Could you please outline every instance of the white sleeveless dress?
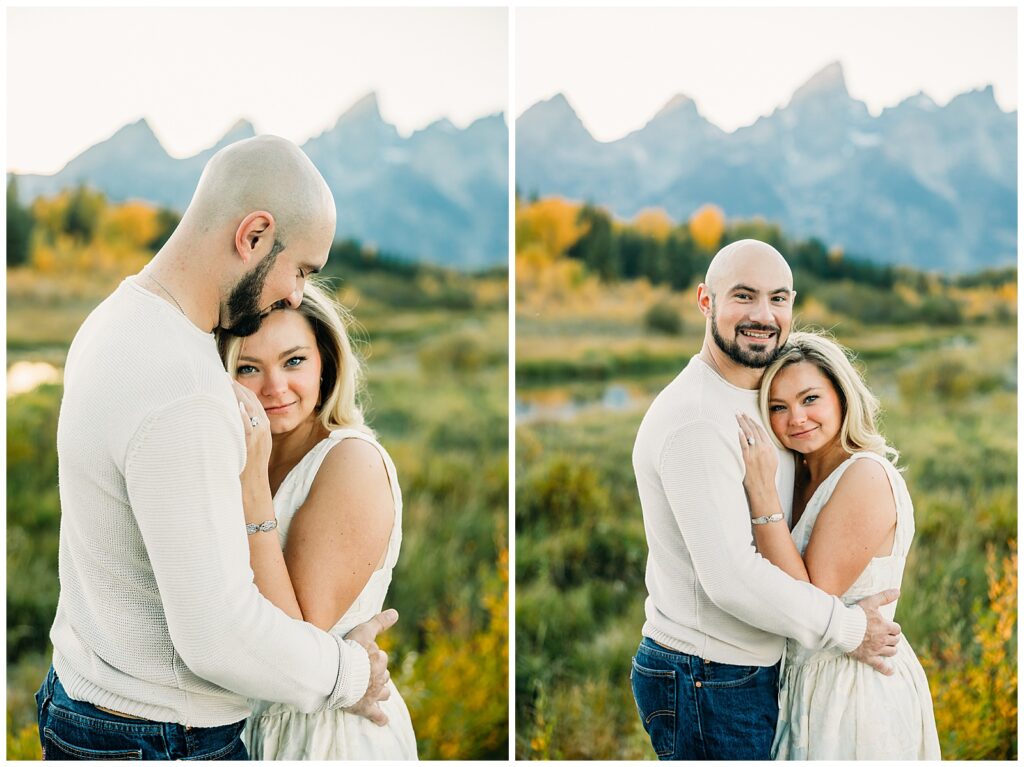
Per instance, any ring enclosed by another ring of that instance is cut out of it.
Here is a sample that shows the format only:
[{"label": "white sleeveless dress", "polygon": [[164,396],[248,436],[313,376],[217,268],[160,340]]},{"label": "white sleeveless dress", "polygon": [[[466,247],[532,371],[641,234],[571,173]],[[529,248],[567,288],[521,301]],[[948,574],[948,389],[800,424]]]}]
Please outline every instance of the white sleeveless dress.
[{"label": "white sleeveless dress", "polygon": [[[896,673],[888,677],[837,650],[813,651],[788,639],[780,689],[780,711],[771,757],[782,760],[937,760],[941,758],[928,683],[922,667],[905,636],[901,636],[895,657],[886,658]],[[857,460],[874,460],[885,468],[896,504],[897,522],[892,552],[888,557],[875,557],[841,599],[848,605],[884,590],[900,586],[914,531],[913,507],[904,480],[890,462],[875,453],[863,452],[854,454],[834,470],[816,490],[791,534],[801,555],[805,552],[817,517],[830,498],[842,474]],[[896,602],[880,608],[884,616],[893,620]]]},{"label": "white sleeveless dress", "polygon": [[[288,705],[263,701],[252,701],[253,712],[246,723],[242,737],[252,760],[417,760],[416,742],[409,711],[393,683],[389,682],[391,697],[379,704],[390,722],[382,728],[363,717],[340,710],[327,710],[312,714],[305,714]],[[373,438],[357,430],[338,429],[312,448],[286,476],[273,498],[281,544],[285,544],[291,520],[306,499],[315,477],[328,451],[345,439],[354,438],[370,443],[378,450],[385,464],[395,504],[394,522],[383,566],[374,572],[357,599],[332,629],[331,633],[343,635],[381,611],[398,557],[401,541],[402,500],[395,467],[389,455]]]}]

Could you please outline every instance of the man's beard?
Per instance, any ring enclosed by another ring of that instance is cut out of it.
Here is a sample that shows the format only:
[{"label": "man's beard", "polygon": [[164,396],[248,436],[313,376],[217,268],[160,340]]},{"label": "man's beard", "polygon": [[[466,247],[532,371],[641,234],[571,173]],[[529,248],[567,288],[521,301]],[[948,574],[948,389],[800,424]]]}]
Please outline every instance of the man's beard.
[{"label": "man's beard", "polygon": [[271,250],[259,263],[256,267],[242,278],[232,290],[228,300],[228,315],[232,325],[228,326],[221,329],[237,337],[247,337],[258,331],[267,312],[261,310],[260,301],[267,276],[275,264],[277,255],[284,249],[283,243],[275,239]]},{"label": "man's beard", "polygon": [[[745,367],[756,369],[763,369],[772,363],[779,355],[782,349],[781,338],[781,329],[777,326],[754,323],[742,323],[736,326],[735,330],[737,334],[742,330],[750,330],[776,333],[773,339],[765,339],[764,349],[759,350],[755,348],[747,350],[743,349],[737,340],[728,341],[720,334],[717,324],[717,317],[713,310],[711,321],[712,336],[719,347],[731,360]],[[774,339],[775,345],[772,349],[766,347]]]}]

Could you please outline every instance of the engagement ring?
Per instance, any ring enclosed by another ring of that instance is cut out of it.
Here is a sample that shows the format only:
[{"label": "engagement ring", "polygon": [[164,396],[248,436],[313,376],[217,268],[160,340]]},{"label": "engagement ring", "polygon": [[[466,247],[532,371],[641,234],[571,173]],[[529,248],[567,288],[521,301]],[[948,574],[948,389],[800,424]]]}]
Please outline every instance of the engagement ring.
[{"label": "engagement ring", "polygon": [[747,440],[748,445],[752,446],[756,443],[755,442],[754,438],[749,436],[746,438]]},{"label": "engagement ring", "polygon": [[252,428],[254,429],[258,426],[260,422],[258,417],[252,416],[250,418],[250,423]]}]

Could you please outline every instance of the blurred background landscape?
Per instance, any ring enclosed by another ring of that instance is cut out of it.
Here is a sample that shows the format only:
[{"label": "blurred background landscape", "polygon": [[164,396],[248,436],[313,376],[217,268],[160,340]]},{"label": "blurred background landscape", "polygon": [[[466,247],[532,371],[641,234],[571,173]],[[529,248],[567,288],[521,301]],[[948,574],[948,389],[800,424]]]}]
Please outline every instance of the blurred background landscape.
[{"label": "blurred background landscape", "polygon": [[[65,79],[96,66],[105,49],[96,38],[108,34],[121,56],[136,40],[132,25],[189,23],[190,41],[209,33],[241,35],[247,23],[254,35],[271,23],[283,46],[298,46],[291,76],[304,78],[302,91],[325,94],[308,127],[343,106],[332,128],[293,134],[324,174],[338,203],[338,229],[325,272],[358,323],[355,340],[368,368],[366,416],[396,463],[405,503],[403,547],[387,602],[402,618],[382,639],[393,676],[411,710],[421,759],[506,759],[508,754],[508,231],[507,132],[504,115],[488,105],[505,103],[507,52],[490,41],[506,39],[504,9],[415,10],[275,9],[102,10],[20,9],[11,13],[10,37],[14,59],[34,43],[49,50],[62,25],[95,31],[72,69],[73,48],[57,73]],[[224,119],[224,125],[258,107],[265,110],[251,122],[243,118],[204,150],[168,150],[185,129],[221,118],[195,111],[168,121],[147,113],[134,120],[108,110],[107,139],[84,140],[49,174],[30,173],[28,144],[14,140],[25,121],[43,119],[33,102],[9,110],[9,172],[7,178],[7,758],[39,759],[33,696],[50,662],[48,634],[56,606],[59,508],[55,443],[63,366],[69,344],[83,319],[125,276],[141,270],[174,229],[208,157],[223,144],[263,132],[290,133],[272,122],[300,111],[287,90],[271,88]],[[236,79],[260,75],[265,50],[252,51],[229,61],[213,47],[201,80],[183,75],[191,63],[159,60],[163,39],[146,43],[155,50],[139,53],[139,69],[156,65],[152,81],[94,75],[96,104],[115,94],[118,109],[137,110],[153,88],[164,95],[153,115],[182,92],[225,106]],[[411,73],[408,59],[388,76],[378,59],[394,45],[414,57],[417,45],[444,51]],[[446,63],[458,70],[479,44],[489,49],[472,76],[459,80],[437,70]],[[420,106],[402,88],[437,96],[423,76],[436,80],[449,100]],[[30,66],[11,67],[12,95],[33,75]],[[323,35],[352,44],[318,49],[312,40]],[[486,100],[461,99],[459,89],[486,91]],[[272,69],[288,57],[277,47]]]},{"label": "blurred background landscape", "polygon": [[[300,144],[333,190],[339,231],[371,247],[399,254],[405,258],[465,269],[507,266],[508,220],[507,206],[508,188],[507,128],[503,113],[483,116],[461,130],[444,117],[404,138],[395,126],[382,118],[376,93],[368,93],[346,109],[331,128]],[[87,186],[114,202],[141,200],[181,212],[187,205],[208,159],[222,146],[257,135],[251,121],[241,118],[212,146],[194,155],[178,159],[167,153],[146,118],[140,118],[72,159],[55,175],[24,174],[15,177],[18,200],[26,205],[40,196],[51,197],[70,187]]]},{"label": "blurred background landscape", "polygon": [[[404,542],[387,603],[403,616],[381,643],[390,654],[392,674],[411,710],[422,758],[507,758],[508,733],[508,535],[507,531],[508,459],[507,272],[503,269],[466,273],[395,259],[349,240],[336,242],[324,271],[363,329],[355,336],[367,359],[368,421],[396,462],[405,503]],[[128,274],[136,272],[152,256],[154,243],[167,234],[174,215],[140,202],[110,203],[99,193],[80,188],[53,198],[37,198],[29,212],[8,203],[8,221],[32,222],[27,263],[7,268],[7,546],[8,758],[39,758],[33,696],[50,662],[48,635],[56,606],[59,506],[55,444],[63,364],[71,340],[85,316]]]},{"label": "blurred background landscape", "polygon": [[[518,102],[516,176],[516,755],[523,759],[654,759],[629,689],[630,660],[642,636],[647,548],[630,456],[636,432],[649,403],[701,348],[705,322],[696,307],[696,290],[714,253],[730,241],[750,237],[774,244],[792,265],[796,290],[795,326],[826,329],[853,351],[882,407],[883,432],[897,449],[914,504],[917,529],[896,617],[927,670],[944,759],[1016,759],[1017,753],[1017,416],[1016,111],[999,107],[987,85],[949,93],[942,107],[925,95],[893,96],[893,107],[870,111],[847,91],[844,73],[868,66],[852,54],[836,62],[842,27],[887,29],[916,43],[928,35],[882,11],[830,10],[829,25],[815,23],[817,10],[799,9],[791,33],[821,50],[825,64],[782,54],[787,41],[774,39],[771,50],[747,46],[739,32],[789,28],[773,11],[745,9],[717,24],[701,9],[663,9],[635,19],[607,8],[600,14],[518,12],[519,68],[529,49],[550,70],[541,41],[570,33],[592,45],[561,70],[534,73],[548,91]],[[701,72],[716,71],[738,50],[751,78],[781,79],[782,61],[795,58],[805,69],[774,108],[726,133],[700,115],[714,89],[694,79],[690,97],[672,98],[674,77],[686,77],[681,44],[651,53],[657,35],[709,41],[690,55],[707,59]],[[668,104],[645,126],[616,129],[601,121],[599,89],[611,105],[645,92],[648,102]],[[633,23],[642,43],[606,64],[596,51],[630,37]],[[965,14],[957,18],[967,56],[979,49]],[[590,100],[588,126],[570,106]],[[893,53],[873,39],[882,62]]]},{"label": "blurred background landscape", "polygon": [[794,236],[814,236],[888,263],[959,272],[1015,263],[1017,223],[1017,113],[1003,111],[994,98],[992,86],[962,93],[940,107],[922,91],[873,116],[865,103],[849,95],[841,62],[831,62],[800,85],[787,104],[749,126],[727,133],[703,117],[692,99],[681,93],[671,98],[644,127],[606,144],[593,139],[563,93],[531,106],[517,121],[517,187],[582,200],[598,200],[618,215],[629,219],[645,208],[661,208],[674,218],[685,218],[704,202],[713,201],[737,217],[761,216],[778,222]]}]

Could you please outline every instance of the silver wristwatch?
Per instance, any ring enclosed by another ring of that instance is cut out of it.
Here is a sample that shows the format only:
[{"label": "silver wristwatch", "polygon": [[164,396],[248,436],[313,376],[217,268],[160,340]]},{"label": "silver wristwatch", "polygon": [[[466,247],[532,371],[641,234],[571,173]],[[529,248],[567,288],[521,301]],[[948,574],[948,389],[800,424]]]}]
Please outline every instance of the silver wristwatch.
[{"label": "silver wristwatch", "polygon": [[763,516],[751,519],[751,523],[755,525],[762,525],[774,522],[782,521],[784,518],[784,514],[780,513],[776,513],[769,516]]},{"label": "silver wristwatch", "polygon": [[248,534],[251,535],[257,532],[268,532],[277,528],[278,524],[276,518],[259,523],[254,523],[246,524],[245,527]]}]

